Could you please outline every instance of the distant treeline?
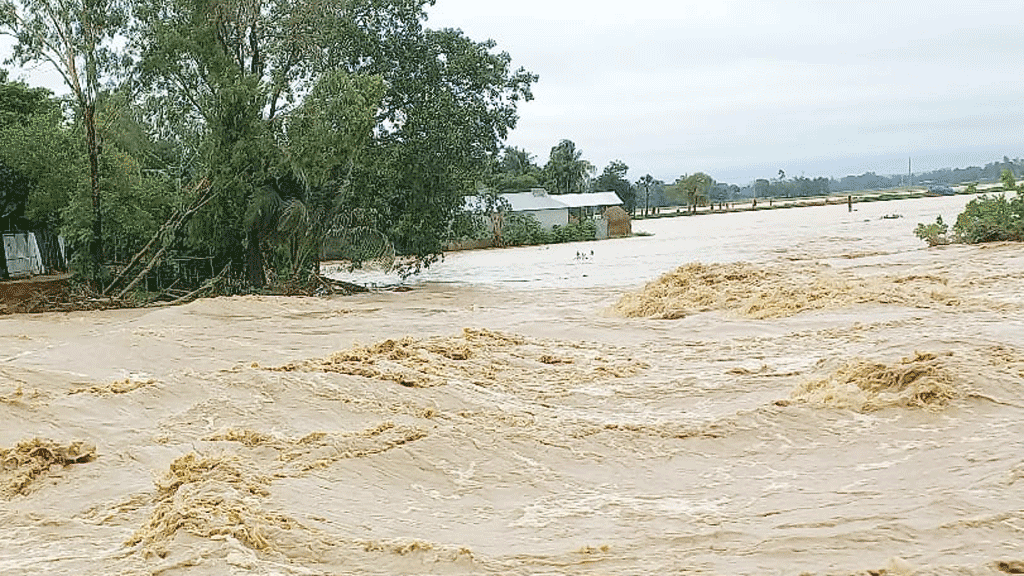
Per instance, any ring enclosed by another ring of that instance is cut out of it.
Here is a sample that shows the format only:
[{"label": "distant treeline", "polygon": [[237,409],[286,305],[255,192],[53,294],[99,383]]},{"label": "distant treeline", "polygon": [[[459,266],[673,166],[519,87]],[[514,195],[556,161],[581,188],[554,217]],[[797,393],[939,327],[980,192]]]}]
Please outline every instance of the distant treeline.
[{"label": "distant treeline", "polygon": [[620,198],[628,212],[645,215],[667,206],[686,206],[691,209],[709,204],[720,204],[757,198],[794,198],[835,194],[854,191],[887,189],[905,186],[953,185],[998,181],[1002,173],[1007,170],[1017,178],[1024,174],[1024,160],[1004,158],[981,167],[945,168],[914,174],[881,175],[871,172],[839,178],[798,176],[789,178],[782,169],[774,177],[758,179],[745,186],[716,181],[710,174],[699,172],[681,175],[672,182],[661,181],[648,174],[635,181],[627,179],[628,166],[620,160],[614,160],[598,175],[595,166],[585,159],[581,150],[570,140],[564,139],[552,148],[547,163],[540,166],[533,155],[524,149],[506,146],[492,162],[490,173],[482,182],[483,186],[496,192],[516,192],[542,187],[552,194],[614,191]]},{"label": "distant treeline", "polygon": [[1017,177],[1024,172],[1024,159],[1011,159],[1005,156],[1001,161],[988,163],[984,167],[944,168],[912,175],[912,181],[908,181],[908,174],[885,176],[870,172],[857,176],[847,176],[838,180],[832,179],[832,190],[837,192],[858,190],[890,188],[905,185],[925,185],[932,184],[955,185],[974,182],[997,181],[1004,170],[1008,170]]},{"label": "distant treeline", "polygon": [[853,191],[886,189],[912,185],[956,185],[981,182],[998,181],[1003,171],[1008,169],[1016,178],[1024,174],[1024,159],[1019,158],[1013,159],[1004,156],[1002,160],[989,163],[982,167],[972,166],[964,168],[943,168],[920,173],[893,175],[884,175],[868,172],[858,175],[849,175],[838,179],[821,177],[812,179],[804,177],[786,178],[783,172],[775,179],[759,179],[747,187],[716,183],[711,192],[712,198],[732,199],[762,197],[795,197],[814,196]]}]

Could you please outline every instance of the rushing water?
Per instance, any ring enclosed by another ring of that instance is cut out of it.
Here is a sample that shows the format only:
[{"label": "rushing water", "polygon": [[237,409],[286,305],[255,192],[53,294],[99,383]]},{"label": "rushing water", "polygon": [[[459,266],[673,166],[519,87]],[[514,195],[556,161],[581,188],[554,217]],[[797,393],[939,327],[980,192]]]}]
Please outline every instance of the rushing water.
[{"label": "rushing water", "polygon": [[[0,327],[0,575],[43,574],[877,574],[999,574],[1024,572],[1024,344],[1024,261],[1018,244],[928,248],[911,233],[917,222],[954,221],[966,197],[820,207],[650,220],[633,224],[652,236],[576,244],[456,253],[407,283],[413,290],[327,298],[213,298],[174,308],[2,317]],[[668,319],[630,316],[646,306]],[[643,285],[676,268],[693,262],[659,284]]]},{"label": "rushing water", "polygon": [[[941,214],[950,225],[971,196],[943,197],[857,204],[849,212],[846,204],[804,208],[735,212],[701,216],[640,220],[633,223],[634,232],[652,235],[593,242],[561,244],[449,253],[443,261],[406,281],[414,284],[434,282],[495,286],[514,284],[524,288],[578,288],[599,286],[620,287],[641,284],[685,262],[771,261],[781,259],[805,259],[854,254],[912,252],[924,249],[924,244],[912,234],[918,222],[932,223]],[[401,283],[399,276],[383,274],[356,274],[354,279],[388,285]]]}]

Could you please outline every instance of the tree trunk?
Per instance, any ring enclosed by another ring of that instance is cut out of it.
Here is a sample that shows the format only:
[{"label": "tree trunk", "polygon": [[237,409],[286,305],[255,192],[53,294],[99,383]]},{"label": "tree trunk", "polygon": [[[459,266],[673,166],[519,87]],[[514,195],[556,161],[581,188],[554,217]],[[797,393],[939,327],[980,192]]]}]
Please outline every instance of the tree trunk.
[{"label": "tree trunk", "polygon": [[261,242],[257,234],[251,234],[246,251],[246,272],[249,285],[254,288],[261,288],[265,287],[266,283],[263,258],[261,247]]},{"label": "tree trunk", "polygon": [[88,103],[84,109],[84,117],[86,129],[87,143],[90,167],[90,178],[93,214],[92,236],[90,244],[94,281],[99,280],[99,269],[103,262],[102,228],[98,161],[99,151],[96,139],[95,122],[95,103]]}]

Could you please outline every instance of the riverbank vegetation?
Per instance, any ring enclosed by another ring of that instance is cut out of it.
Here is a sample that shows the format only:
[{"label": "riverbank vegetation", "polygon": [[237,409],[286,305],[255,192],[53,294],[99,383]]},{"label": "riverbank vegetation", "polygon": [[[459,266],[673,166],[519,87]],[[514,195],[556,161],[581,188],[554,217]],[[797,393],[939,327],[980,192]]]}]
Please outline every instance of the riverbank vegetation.
[{"label": "riverbank vegetation", "polygon": [[356,262],[384,240],[401,266],[413,271],[438,259],[450,238],[451,221],[488,172],[502,142],[517,121],[517,104],[532,98],[533,73],[511,65],[511,57],[489,41],[476,41],[453,29],[435,30],[425,27],[427,0],[357,0],[336,4],[272,1],[256,7],[241,0],[209,2],[143,0],[55,3],[38,0],[1,0],[0,33],[14,38],[13,64],[48,64],[66,81],[70,98],[56,98],[46,91],[0,77],[0,216],[4,229],[53,230],[65,238],[72,267],[100,293],[113,297],[141,288],[156,275],[196,263],[204,270],[197,280],[225,277],[244,291],[303,284],[318,274],[325,239],[333,240],[333,257]]},{"label": "riverbank vegetation", "polygon": [[[1006,170],[1000,175],[1004,191],[992,195],[984,194],[971,200],[957,217],[952,229],[939,216],[934,223],[917,225],[915,235],[925,241],[931,246],[958,242],[970,244],[998,241],[1024,241],[1024,186],[1017,186],[1013,172]],[[1007,193],[1014,194],[1007,198]]]}]

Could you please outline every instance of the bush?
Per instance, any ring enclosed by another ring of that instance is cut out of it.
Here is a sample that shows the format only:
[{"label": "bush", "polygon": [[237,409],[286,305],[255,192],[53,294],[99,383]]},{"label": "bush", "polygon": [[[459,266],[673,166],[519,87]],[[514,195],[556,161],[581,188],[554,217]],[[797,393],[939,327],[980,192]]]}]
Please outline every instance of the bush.
[{"label": "bush", "polygon": [[944,245],[950,242],[947,236],[949,226],[945,224],[940,216],[938,216],[935,223],[929,224],[923,224],[919,223],[913,233],[919,238],[927,242],[929,246]]},{"label": "bush", "polygon": [[584,219],[579,221],[570,223],[563,227],[555,226],[552,232],[554,242],[574,242],[592,240],[596,238],[596,223],[591,219]]},{"label": "bush", "polygon": [[1002,194],[995,196],[983,195],[969,202],[964,211],[958,216],[954,229],[958,240],[970,244],[986,242],[1012,240],[1024,240],[1024,192],[1018,192],[1015,197],[1009,200]]},{"label": "bush", "polygon": [[555,226],[549,231],[544,229],[532,215],[511,212],[504,215],[504,222],[502,228],[502,244],[506,246],[514,246],[572,242],[592,240],[596,237],[596,223],[590,219],[586,219],[563,226]]},{"label": "bush", "polygon": [[502,245],[509,246],[531,245],[549,243],[552,239],[552,235],[542,228],[539,222],[531,215],[521,213],[511,212],[504,215],[502,230]]}]

